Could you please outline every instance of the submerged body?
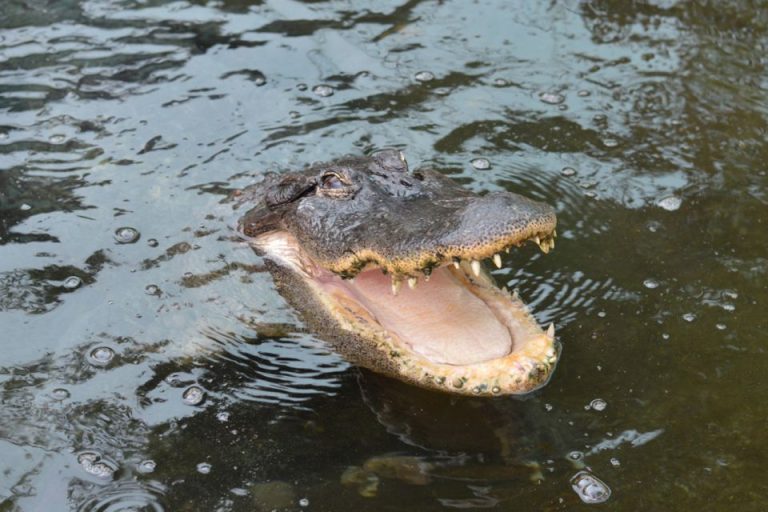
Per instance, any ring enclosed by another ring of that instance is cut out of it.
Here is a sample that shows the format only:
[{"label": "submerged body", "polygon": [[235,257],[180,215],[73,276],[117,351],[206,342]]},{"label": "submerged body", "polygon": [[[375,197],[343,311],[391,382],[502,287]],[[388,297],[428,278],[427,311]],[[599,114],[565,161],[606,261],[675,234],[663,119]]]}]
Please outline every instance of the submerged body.
[{"label": "submerged body", "polygon": [[298,309],[308,325],[351,362],[419,386],[454,393],[491,396],[528,393],[547,382],[558,358],[553,325],[545,333],[517,297],[497,288],[491,276],[482,268],[481,261],[487,257],[500,267],[500,252],[533,239],[547,253],[554,245],[556,218],[551,207],[509,192],[480,196],[470,192],[431,169],[410,172],[400,151],[386,150],[366,158],[349,158],[287,174],[273,175],[242,192],[240,204],[252,207],[239,221],[239,231],[257,252],[264,256],[281,293]]}]

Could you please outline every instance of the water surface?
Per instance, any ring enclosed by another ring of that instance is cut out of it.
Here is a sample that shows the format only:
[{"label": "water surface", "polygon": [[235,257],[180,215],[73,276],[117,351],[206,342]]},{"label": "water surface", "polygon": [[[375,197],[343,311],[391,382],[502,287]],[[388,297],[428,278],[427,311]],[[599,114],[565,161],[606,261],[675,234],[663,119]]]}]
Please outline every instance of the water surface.
[{"label": "water surface", "polygon": [[[248,510],[580,510],[605,497],[612,510],[762,510],[766,498],[766,336],[768,208],[768,6],[760,2],[682,2],[324,1],[12,0],[0,8],[0,510]],[[402,148],[412,167],[431,165],[475,191],[511,190],[555,205],[559,216],[558,247],[547,256],[528,246],[506,257],[496,277],[530,303],[542,325],[554,321],[565,351],[551,384],[524,400],[452,398],[412,388],[350,367],[311,334],[277,293],[260,259],[232,237],[233,212],[225,197],[263,174],[386,147]]]}]

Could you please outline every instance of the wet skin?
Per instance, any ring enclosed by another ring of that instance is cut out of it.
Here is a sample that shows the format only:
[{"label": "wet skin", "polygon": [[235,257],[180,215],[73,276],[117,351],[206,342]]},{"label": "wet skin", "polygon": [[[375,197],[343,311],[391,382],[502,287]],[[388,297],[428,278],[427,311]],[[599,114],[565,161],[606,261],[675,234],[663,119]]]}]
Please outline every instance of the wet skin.
[{"label": "wet skin", "polygon": [[410,383],[444,392],[489,396],[528,393],[547,382],[559,357],[552,324],[545,333],[518,297],[498,288],[480,262],[488,257],[498,266],[502,265],[499,253],[532,240],[546,253],[554,246],[556,219],[552,207],[509,192],[478,195],[466,190],[436,171],[425,169],[410,171],[401,152],[387,149],[368,157],[352,157],[286,174],[272,175],[239,193],[238,207],[251,208],[239,219],[238,231],[265,260],[281,293],[297,308],[309,326],[351,362]]}]

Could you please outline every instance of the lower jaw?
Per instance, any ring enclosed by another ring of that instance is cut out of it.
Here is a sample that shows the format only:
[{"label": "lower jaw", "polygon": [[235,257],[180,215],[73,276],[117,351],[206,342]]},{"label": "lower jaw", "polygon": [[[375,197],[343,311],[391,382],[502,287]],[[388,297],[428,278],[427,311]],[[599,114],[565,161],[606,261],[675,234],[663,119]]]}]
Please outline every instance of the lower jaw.
[{"label": "lower jaw", "polygon": [[559,347],[554,338],[553,329],[544,332],[519,299],[495,287],[489,278],[473,278],[467,265],[458,270],[450,269],[453,274],[467,281],[474,294],[483,296],[483,300],[504,303],[504,309],[497,312],[514,335],[515,341],[514,348],[506,355],[468,364],[452,364],[435,361],[416,352],[394,332],[383,327],[373,313],[344,292],[343,281],[332,275],[323,275],[322,279],[309,278],[310,285],[316,297],[340,328],[359,340],[361,350],[341,349],[342,355],[356,364],[424,388],[455,394],[478,396],[522,395],[534,391],[547,383],[553,372],[559,356]]}]

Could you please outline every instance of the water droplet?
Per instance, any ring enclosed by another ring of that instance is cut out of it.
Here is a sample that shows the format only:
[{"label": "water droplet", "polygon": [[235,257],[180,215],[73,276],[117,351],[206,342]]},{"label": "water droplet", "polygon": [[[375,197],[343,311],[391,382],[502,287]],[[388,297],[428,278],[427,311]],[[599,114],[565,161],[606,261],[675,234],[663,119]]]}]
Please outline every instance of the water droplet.
[{"label": "water droplet", "polygon": [[544,409],[548,412],[552,411],[553,409],[553,408],[552,404],[546,403],[544,405]]},{"label": "water droplet", "polygon": [[8,133],[6,132],[0,132],[0,140],[4,140],[8,138]]},{"label": "water droplet", "polygon": [[107,479],[111,479],[118,468],[116,464],[103,458],[98,452],[92,451],[87,451],[79,454],[77,458],[78,462],[85,471],[90,474],[97,477]]},{"label": "water droplet", "polygon": [[308,499],[307,498],[303,498],[299,500],[299,505],[302,507],[307,507],[309,504],[310,503]]},{"label": "water droplet", "polygon": [[138,464],[137,469],[140,473],[144,473],[145,474],[154,472],[156,468],[156,461],[149,459],[142,461]]},{"label": "water droplet", "polygon": [[669,211],[675,211],[679,209],[683,201],[679,198],[674,196],[670,196],[661,199],[657,203],[658,206],[663,209]]},{"label": "water droplet", "polygon": [[147,240],[147,244],[151,247],[156,247],[160,244],[159,243],[156,239],[152,238]]},{"label": "water droplet", "polygon": [[574,450],[576,451],[572,451],[568,454],[568,458],[573,461],[581,461],[584,455],[581,451]]},{"label": "water droplet", "polygon": [[553,105],[560,104],[565,101],[565,96],[557,93],[541,92],[539,94],[539,98],[542,102]]},{"label": "water droplet", "polygon": [[579,90],[577,94],[580,97],[587,97],[591,95],[590,91],[586,90]]},{"label": "water droplet", "polygon": [[431,72],[427,71],[418,71],[414,76],[415,80],[419,81],[420,82],[426,82],[431,81],[435,79],[435,75]]},{"label": "water droplet", "polygon": [[301,117],[301,114],[297,111],[290,111],[289,113],[289,117],[292,119],[297,119]]},{"label": "water droplet", "polygon": [[654,279],[650,278],[647,279],[642,282],[644,286],[649,289],[655,289],[659,286],[659,282]]},{"label": "water droplet", "polygon": [[620,466],[620,462],[619,459],[616,458],[612,458],[611,457],[610,462],[614,467],[618,467]]},{"label": "water droplet", "polygon": [[727,328],[726,324],[722,323],[717,323],[716,326],[717,329],[720,330],[724,330]]},{"label": "water droplet", "polygon": [[301,83],[297,84],[297,89],[300,91],[305,91],[308,89],[308,85],[304,83]]},{"label": "water droplet", "polygon": [[692,322],[696,319],[696,315],[692,313],[685,313],[687,314],[683,314],[682,317],[686,322]]},{"label": "water droplet", "polygon": [[102,346],[93,349],[89,354],[89,361],[92,365],[96,366],[103,367],[107,366],[113,359],[116,353],[110,347]]},{"label": "water droplet", "polygon": [[77,288],[82,284],[82,280],[76,276],[69,276],[63,281],[62,286],[66,289],[73,290]]},{"label": "water droplet", "polygon": [[572,477],[571,482],[572,488],[584,503],[593,504],[602,503],[608,500],[611,494],[610,488],[603,482],[587,471],[581,471]]},{"label": "water droplet", "polygon": [[605,318],[607,315],[608,314],[604,311],[599,311],[597,314],[597,316],[601,318]]},{"label": "water droplet", "polygon": [[480,170],[487,170],[491,168],[491,164],[489,160],[485,158],[476,158],[471,160],[471,164],[475,169]]},{"label": "water droplet", "polygon": [[611,138],[607,138],[602,141],[603,145],[607,148],[614,148],[618,146],[620,142],[616,139]]},{"label": "water droplet", "polygon": [[64,400],[70,397],[70,393],[67,389],[61,388],[56,388],[51,391],[51,397],[55,400]]},{"label": "water droplet", "polygon": [[450,94],[452,89],[448,87],[436,87],[438,88],[434,88],[432,92],[437,95],[442,96],[446,96]]},{"label": "water droplet", "polygon": [[32,206],[26,203],[24,203],[19,207],[21,211],[27,211],[31,210]]},{"label": "water droplet", "polygon": [[312,90],[315,95],[322,97],[328,97],[334,95],[334,88],[329,85],[325,84],[316,85]]},{"label": "water droplet", "polygon": [[574,176],[578,173],[577,172],[574,168],[570,167],[566,167],[561,170],[561,174],[566,177],[570,177]]},{"label": "water droplet", "polygon": [[509,82],[505,79],[501,78],[497,78],[493,80],[493,85],[496,87],[505,87],[509,85]]},{"label": "water droplet", "polygon": [[230,416],[229,412],[223,411],[217,413],[216,417],[218,421],[222,422],[226,422],[228,421]]},{"label": "water droplet", "polygon": [[192,385],[183,392],[182,397],[185,404],[194,406],[199,405],[205,400],[205,391],[201,387]]},{"label": "water droplet", "polygon": [[196,468],[199,473],[204,474],[209,474],[212,468],[211,464],[204,462],[200,462],[202,463],[197,464]]},{"label": "water droplet", "polygon": [[596,398],[590,402],[590,407],[594,410],[600,412],[604,411],[607,406],[607,402],[605,400],[598,398]]},{"label": "water droplet", "polygon": [[145,293],[148,295],[156,296],[160,296],[161,292],[160,288],[156,285],[152,284],[145,286]]},{"label": "water droplet", "polygon": [[668,340],[670,339],[670,335],[667,333],[662,333],[662,337],[664,340]]},{"label": "water droplet", "polygon": [[119,227],[115,232],[115,239],[118,243],[125,244],[135,243],[140,237],[140,233],[135,228],[129,227]]},{"label": "water droplet", "polygon": [[60,134],[56,134],[49,137],[49,141],[53,144],[59,144],[63,143],[66,139],[64,135]]}]

